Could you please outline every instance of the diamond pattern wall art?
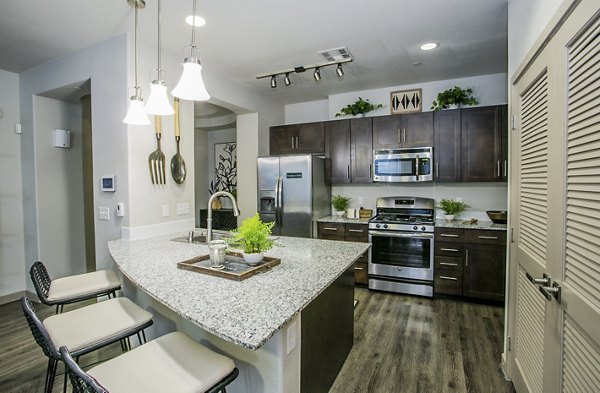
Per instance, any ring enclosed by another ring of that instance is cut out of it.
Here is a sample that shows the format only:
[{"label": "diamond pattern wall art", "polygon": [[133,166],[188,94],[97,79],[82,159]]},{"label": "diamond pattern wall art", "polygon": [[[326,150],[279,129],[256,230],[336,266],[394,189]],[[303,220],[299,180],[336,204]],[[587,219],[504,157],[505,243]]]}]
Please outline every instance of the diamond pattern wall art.
[{"label": "diamond pattern wall art", "polygon": [[391,92],[390,101],[391,114],[403,114],[422,111],[422,89],[410,89],[412,90],[407,90]]}]

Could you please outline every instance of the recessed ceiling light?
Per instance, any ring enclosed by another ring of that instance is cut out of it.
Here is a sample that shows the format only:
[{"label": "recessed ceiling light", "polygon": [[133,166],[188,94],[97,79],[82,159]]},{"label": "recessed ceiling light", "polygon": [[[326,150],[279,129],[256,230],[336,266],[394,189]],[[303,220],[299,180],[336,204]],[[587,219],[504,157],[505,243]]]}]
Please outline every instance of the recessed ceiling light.
[{"label": "recessed ceiling light", "polygon": [[434,42],[428,42],[420,46],[420,49],[426,51],[434,49],[438,47],[439,45],[438,43]]},{"label": "recessed ceiling light", "polygon": [[204,26],[206,23],[205,19],[199,16],[190,15],[186,17],[186,23],[188,23],[190,25],[198,27]]}]

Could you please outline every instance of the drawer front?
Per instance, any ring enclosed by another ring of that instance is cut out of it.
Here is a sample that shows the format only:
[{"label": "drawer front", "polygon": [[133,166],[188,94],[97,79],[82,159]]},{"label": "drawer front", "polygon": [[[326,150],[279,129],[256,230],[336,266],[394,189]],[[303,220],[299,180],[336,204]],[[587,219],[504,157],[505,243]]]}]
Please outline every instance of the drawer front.
[{"label": "drawer front", "polygon": [[457,271],[461,272],[463,270],[464,262],[463,258],[452,257],[440,256],[435,256],[435,271],[440,271],[444,270],[453,271]]},{"label": "drawer front", "polygon": [[318,223],[318,236],[320,239],[339,240],[345,240],[345,224],[341,223]]},{"label": "drawer front", "polygon": [[464,257],[464,244],[462,243],[435,242],[435,255],[436,257],[440,256],[444,256],[460,258]]},{"label": "drawer front", "polygon": [[434,277],[434,293],[439,294],[451,295],[455,295],[462,296],[462,272],[449,270],[436,270]]},{"label": "drawer front", "polygon": [[347,241],[362,242],[368,242],[368,225],[364,224],[345,224],[345,235]]},{"label": "drawer front", "polygon": [[498,245],[506,245],[506,231],[492,230],[465,230],[465,243],[489,244]]},{"label": "drawer front", "polygon": [[368,269],[367,262],[362,262],[360,258],[354,265],[355,283],[358,284],[368,285]]},{"label": "drawer front", "polygon": [[464,230],[456,228],[435,228],[435,240],[445,242],[464,242]]}]

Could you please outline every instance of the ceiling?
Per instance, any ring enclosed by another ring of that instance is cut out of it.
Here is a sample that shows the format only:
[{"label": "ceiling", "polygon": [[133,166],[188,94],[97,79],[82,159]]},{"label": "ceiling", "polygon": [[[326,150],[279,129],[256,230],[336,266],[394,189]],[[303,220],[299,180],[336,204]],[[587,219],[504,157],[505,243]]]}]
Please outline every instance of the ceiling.
[{"label": "ceiling", "polygon": [[[374,1],[354,0],[315,0],[293,1],[269,0],[198,0],[198,12],[208,21],[205,26],[197,29],[197,42],[203,66],[208,74],[212,69],[235,82],[282,103],[293,103],[327,98],[331,94],[507,71],[507,0],[421,0],[417,1],[383,0]],[[132,29],[134,13],[125,0],[61,0],[45,1],[1,0],[0,8],[0,69],[18,73],[50,60],[98,43]],[[291,75],[292,85],[286,87],[281,79],[276,89],[269,88],[269,79],[256,80],[256,75],[325,61],[317,52],[344,46],[349,49],[355,61],[344,66],[345,76],[338,80],[332,67],[322,70],[322,80],[316,84],[310,72]],[[182,58],[191,37],[191,27],[182,20],[192,11],[192,0],[164,0],[162,4],[162,49]],[[140,40],[155,42],[157,0],[146,0],[147,7],[139,12]],[[419,50],[420,44],[431,40],[441,43],[438,49],[427,52]]]}]

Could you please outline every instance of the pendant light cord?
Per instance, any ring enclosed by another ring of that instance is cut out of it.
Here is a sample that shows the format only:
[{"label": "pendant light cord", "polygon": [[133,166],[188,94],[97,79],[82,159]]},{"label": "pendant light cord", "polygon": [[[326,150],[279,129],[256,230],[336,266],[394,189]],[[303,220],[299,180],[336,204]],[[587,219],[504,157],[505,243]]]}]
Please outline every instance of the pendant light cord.
[{"label": "pendant light cord", "polygon": [[138,58],[137,47],[137,41],[138,19],[138,8],[137,1],[135,5],[134,28],[134,63],[135,67],[134,71],[135,83],[135,96],[139,98],[139,90],[138,81],[137,66],[138,66],[137,62]]},{"label": "pendant light cord", "polygon": [[158,69],[157,67],[158,80],[161,81],[161,73],[162,69],[161,64],[161,0],[158,0],[158,52]]},{"label": "pendant light cord", "polygon": [[196,18],[196,0],[192,0],[193,4],[193,14],[192,33],[191,52],[191,57],[195,59],[194,52],[194,48],[196,47],[195,42],[195,38]]}]

